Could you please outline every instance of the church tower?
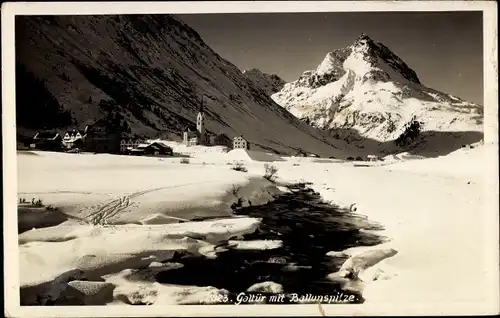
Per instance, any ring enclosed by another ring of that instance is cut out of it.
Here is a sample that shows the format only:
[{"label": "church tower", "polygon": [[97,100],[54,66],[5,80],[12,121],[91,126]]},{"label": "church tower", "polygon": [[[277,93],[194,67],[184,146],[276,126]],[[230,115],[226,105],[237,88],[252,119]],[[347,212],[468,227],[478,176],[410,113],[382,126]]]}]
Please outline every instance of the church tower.
[{"label": "church tower", "polygon": [[205,137],[204,118],[204,113],[203,102],[203,98],[202,98],[200,106],[198,115],[197,116],[197,130],[199,134],[200,141],[203,143],[205,142]]}]

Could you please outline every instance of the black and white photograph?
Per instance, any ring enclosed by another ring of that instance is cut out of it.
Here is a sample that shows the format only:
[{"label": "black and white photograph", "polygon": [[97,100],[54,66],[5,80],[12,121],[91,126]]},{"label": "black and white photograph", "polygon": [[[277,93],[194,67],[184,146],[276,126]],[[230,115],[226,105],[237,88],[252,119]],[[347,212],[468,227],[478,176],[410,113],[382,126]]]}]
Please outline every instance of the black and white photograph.
[{"label": "black and white photograph", "polygon": [[15,317],[43,317],[187,315],[327,315],[499,314],[498,223],[498,117],[497,2],[486,1],[417,2],[338,1],[256,2],[3,3],[2,10],[2,108],[4,185],[5,315]]}]

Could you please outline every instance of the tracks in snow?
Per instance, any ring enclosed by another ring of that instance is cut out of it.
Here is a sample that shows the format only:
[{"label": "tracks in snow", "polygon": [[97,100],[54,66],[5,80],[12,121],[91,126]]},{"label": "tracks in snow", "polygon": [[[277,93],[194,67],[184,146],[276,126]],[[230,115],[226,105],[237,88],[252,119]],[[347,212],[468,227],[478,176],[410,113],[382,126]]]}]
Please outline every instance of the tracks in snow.
[{"label": "tracks in snow", "polygon": [[107,224],[107,220],[115,216],[129,208],[133,206],[134,203],[131,200],[143,195],[154,192],[169,189],[181,187],[205,184],[221,183],[221,181],[208,181],[206,182],[198,182],[188,183],[180,185],[162,187],[140,191],[135,192],[129,195],[126,195],[100,205],[91,209],[90,213],[83,217],[83,219],[92,224]]},{"label": "tracks in snow", "polygon": [[112,217],[123,211],[132,205],[129,196],[124,196],[99,206],[83,218],[90,223],[95,224],[106,224],[107,220]]}]

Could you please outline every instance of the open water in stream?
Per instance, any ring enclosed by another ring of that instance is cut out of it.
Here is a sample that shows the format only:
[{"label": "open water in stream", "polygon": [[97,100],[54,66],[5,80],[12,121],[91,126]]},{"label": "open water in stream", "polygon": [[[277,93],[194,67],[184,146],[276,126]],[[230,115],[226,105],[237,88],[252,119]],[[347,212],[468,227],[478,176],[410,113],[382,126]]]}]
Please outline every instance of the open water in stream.
[{"label": "open water in stream", "polygon": [[[365,217],[323,202],[319,194],[308,188],[306,184],[297,184],[289,187],[292,192],[283,194],[273,201],[263,205],[236,208],[234,214],[262,218],[262,224],[256,232],[245,236],[244,240],[282,240],[283,246],[277,249],[256,251],[228,249],[218,254],[216,260],[189,256],[180,256],[175,261],[184,264],[182,268],[158,273],[157,282],[184,285],[211,286],[228,290],[230,294],[226,303],[236,303],[240,293],[269,296],[264,293],[249,293],[245,291],[257,282],[271,281],[283,285],[285,297],[284,303],[290,303],[290,294],[305,295],[329,295],[350,294],[341,290],[339,284],[326,279],[327,275],[338,270],[347,258],[343,257],[330,257],[325,254],[330,251],[341,251],[351,247],[376,245],[383,242],[384,238],[372,232],[383,228],[379,225],[370,221]],[[353,295],[353,303],[360,303],[364,300],[361,295]],[[368,232],[362,230],[373,230]]]}]

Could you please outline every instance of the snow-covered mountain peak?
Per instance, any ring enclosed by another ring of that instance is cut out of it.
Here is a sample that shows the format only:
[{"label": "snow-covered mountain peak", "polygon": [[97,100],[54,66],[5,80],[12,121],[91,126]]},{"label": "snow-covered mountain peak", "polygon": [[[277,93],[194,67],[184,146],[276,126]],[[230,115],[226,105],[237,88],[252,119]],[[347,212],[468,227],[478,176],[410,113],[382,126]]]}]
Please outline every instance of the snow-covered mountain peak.
[{"label": "snow-covered mountain peak", "polygon": [[375,45],[374,41],[368,36],[366,34],[362,33],[355,41],[351,47],[355,50],[355,51],[368,53],[369,49]]},{"label": "snow-covered mountain peak", "polygon": [[410,68],[406,63],[383,44],[374,42],[370,37],[363,33],[355,41],[350,47],[352,52],[346,60],[344,67],[353,71],[358,75],[366,80],[372,79],[386,81],[394,81],[407,84],[408,82],[421,84],[415,71]]},{"label": "snow-covered mountain peak", "polygon": [[415,71],[387,47],[381,43],[377,43],[365,34],[361,34],[350,46],[329,52],[315,70],[304,72],[296,81],[285,84],[282,90],[271,96],[274,100],[299,118],[314,126],[328,130],[335,135],[350,140],[356,140],[362,143],[369,139],[381,143],[397,139],[402,133],[408,123],[416,118],[425,124],[426,129],[434,131],[482,131],[482,107],[462,100],[458,98],[429,88],[422,85]]},{"label": "snow-covered mountain peak", "polygon": [[367,34],[363,33],[361,33],[358,37],[355,42],[355,44],[362,42],[373,42],[373,41]]},{"label": "snow-covered mountain peak", "polygon": [[420,81],[417,76],[415,71],[413,70],[395,54],[382,44],[374,42],[367,34],[362,34],[349,46],[329,52],[315,70],[307,71],[299,78],[296,85],[313,88],[318,88],[340,80],[344,76],[346,72],[351,71],[355,74],[358,81],[391,81],[403,84],[415,83],[420,84]]}]

